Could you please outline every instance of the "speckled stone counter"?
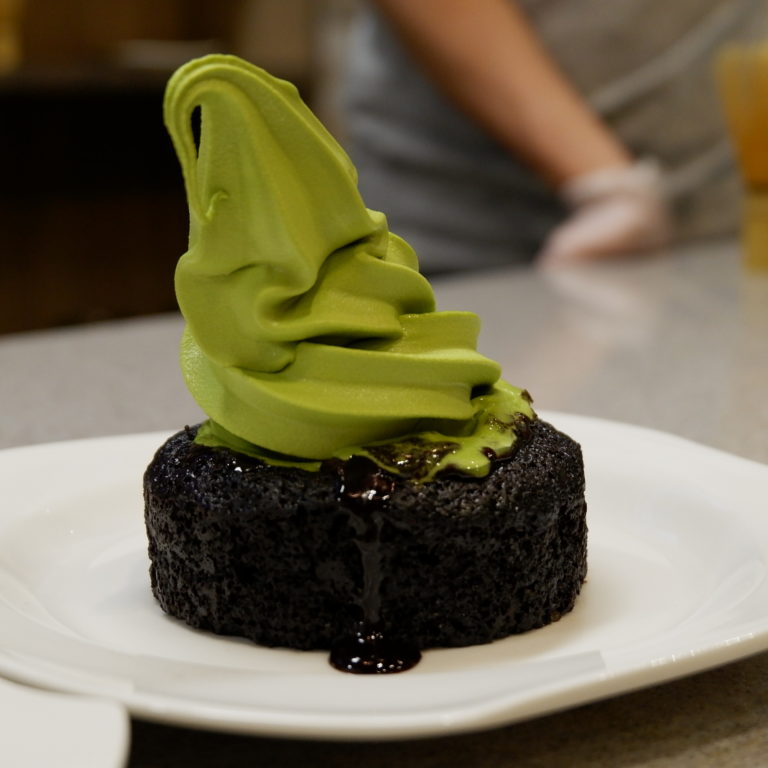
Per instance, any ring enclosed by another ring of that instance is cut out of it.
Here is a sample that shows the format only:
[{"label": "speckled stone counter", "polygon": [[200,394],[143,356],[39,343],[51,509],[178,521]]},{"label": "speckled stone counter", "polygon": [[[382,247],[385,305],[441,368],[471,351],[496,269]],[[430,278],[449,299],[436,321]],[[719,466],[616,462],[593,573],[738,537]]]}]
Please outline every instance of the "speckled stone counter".
[{"label": "speckled stone counter", "polygon": [[[736,244],[712,242],[653,259],[545,273],[517,269],[444,279],[435,284],[440,309],[473,309],[484,319],[480,350],[501,361],[507,380],[530,389],[537,407],[613,419],[663,430],[768,464],[768,273],[746,273]],[[400,767],[532,766],[768,766],[768,652],[690,677],[486,732],[407,742],[370,743],[306,742],[195,731],[146,722],[134,721],[131,768],[268,766]],[[0,447],[81,437],[175,428],[202,418],[182,383],[175,358],[182,322],[174,315],[0,338]]]}]

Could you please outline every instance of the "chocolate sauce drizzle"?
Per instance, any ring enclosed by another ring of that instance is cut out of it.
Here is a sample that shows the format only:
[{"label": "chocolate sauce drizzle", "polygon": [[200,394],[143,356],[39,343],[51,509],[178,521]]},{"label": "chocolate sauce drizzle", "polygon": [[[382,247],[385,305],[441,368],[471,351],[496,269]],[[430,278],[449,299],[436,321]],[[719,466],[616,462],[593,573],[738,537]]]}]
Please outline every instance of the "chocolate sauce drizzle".
[{"label": "chocolate sauce drizzle", "polygon": [[340,481],[338,497],[350,513],[350,522],[356,533],[355,541],[360,552],[363,571],[363,586],[360,601],[362,620],[350,635],[339,639],[333,646],[330,653],[330,664],[339,670],[359,674],[378,674],[400,672],[411,668],[420,660],[421,654],[413,644],[390,636],[381,623],[381,594],[382,576],[381,533],[383,512],[391,496],[394,480],[371,460],[361,456],[355,456],[338,466]]}]

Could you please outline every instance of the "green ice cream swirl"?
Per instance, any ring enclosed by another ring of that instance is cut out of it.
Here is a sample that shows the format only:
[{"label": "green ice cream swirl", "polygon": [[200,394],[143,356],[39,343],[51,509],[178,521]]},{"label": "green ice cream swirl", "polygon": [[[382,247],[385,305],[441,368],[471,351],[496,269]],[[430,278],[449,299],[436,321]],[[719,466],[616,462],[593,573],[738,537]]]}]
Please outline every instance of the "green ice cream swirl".
[{"label": "green ice cream swirl", "polygon": [[[190,215],[189,249],[178,262],[175,292],[187,323],[181,349],[182,369],[192,394],[211,420],[197,438],[208,444],[225,444],[252,453],[300,463],[356,453],[355,448],[420,434],[417,443],[453,445],[439,461],[482,475],[490,463],[477,440],[496,441],[493,451],[502,452],[515,440],[512,424],[519,415],[534,415],[523,392],[499,381],[499,366],[475,351],[479,318],[465,312],[436,312],[432,288],[418,270],[416,256],[408,244],[388,230],[385,215],[367,209],[357,190],[356,173],[348,157],[299,97],[294,87],[235,57],[215,55],[189,62],[175,73],[167,86],[164,117],[183,170]],[[199,142],[193,133],[193,114],[200,107]]]}]

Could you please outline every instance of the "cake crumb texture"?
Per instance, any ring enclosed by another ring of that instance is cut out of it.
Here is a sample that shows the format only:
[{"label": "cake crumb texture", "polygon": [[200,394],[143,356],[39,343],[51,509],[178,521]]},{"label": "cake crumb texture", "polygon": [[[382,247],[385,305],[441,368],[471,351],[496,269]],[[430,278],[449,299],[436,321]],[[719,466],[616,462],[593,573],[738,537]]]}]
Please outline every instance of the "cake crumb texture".
[{"label": "cake crumb texture", "polygon": [[[197,628],[248,638],[263,645],[308,649],[328,648],[360,622],[363,569],[351,512],[339,501],[339,474],[330,467],[317,472],[270,465],[224,448],[209,448],[194,444],[195,427],[173,435],[159,450],[145,473],[144,486],[152,591],[165,611]],[[489,477],[478,479],[445,474],[424,485],[397,478],[389,501],[381,511],[379,540],[381,623],[391,635],[404,637],[421,648],[479,644],[546,625],[571,610],[586,575],[587,535],[583,464],[579,445],[544,421],[533,421],[512,458],[495,463]]]}]

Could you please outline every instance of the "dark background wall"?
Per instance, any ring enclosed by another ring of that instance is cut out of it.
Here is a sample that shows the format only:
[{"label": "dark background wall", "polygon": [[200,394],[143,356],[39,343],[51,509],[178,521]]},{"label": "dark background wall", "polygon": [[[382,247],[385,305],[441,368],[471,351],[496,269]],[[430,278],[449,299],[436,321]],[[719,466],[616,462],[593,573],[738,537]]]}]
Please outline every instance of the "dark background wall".
[{"label": "dark background wall", "polygon": [[321,4],[306,0],[64,0],[25,0],[11,20],[0,18],[0,333],[172,310],[176,307],[172,283],[175,263],[187,245],[187,212],[180,172],[161,119],[164,83],[174,68],[189,58],[212,50],[238,53],[295,82],[310,102],[316,74],[313,34]]}]

